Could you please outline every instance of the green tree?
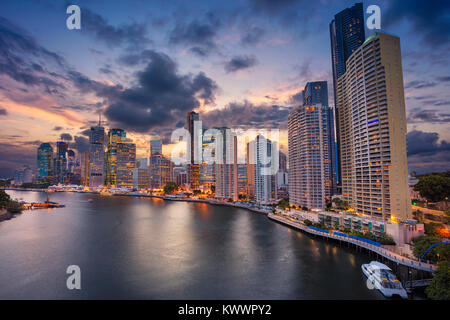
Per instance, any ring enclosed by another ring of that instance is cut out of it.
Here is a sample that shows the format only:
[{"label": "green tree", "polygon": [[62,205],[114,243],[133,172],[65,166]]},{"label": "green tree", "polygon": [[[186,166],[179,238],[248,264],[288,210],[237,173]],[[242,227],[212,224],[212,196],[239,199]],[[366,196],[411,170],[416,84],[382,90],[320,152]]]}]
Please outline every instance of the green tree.
[{"label": "green tree", "polygon": [[171,194],[178,190],[178,185],[174,182],[167,182],[165,186],[163,188],[164,194]]},{"label": "green tree", "polygon": [[425,291],[426,295],[431,299],[436,300],[450,300],[450,261],[446,260],[441,262],[433,277],[432,281]]},{"label": "green tree", "polygon": [[22,206],[19,202],[15,201],[9,201],[8,205],[7,206],[7,211],[13,214],[17,214],[21,212],[22,210]]},{"label": "green tree", "polygon": [[[419,259],[425,252],[429,248],[433,245],[437,243],[443,241],[439,237],[435,236],[423,236],[412,239],[414,245],[413,254]],[[429,260],[434,263],[439,261],[450,260],[450,244],[442,244],[437,246],[436,246],[429,251],[424,258],[424,260]]]},{"label": "green tree", "polygon": [[6,208],[11,200],[10,196],[3,190],[0,190],[0,208]]},{"label": "green tree", "polygon": [[449,197],[450,191],[450,177],[444,175],[438,174],[431,174],[419,176],[419,182],[414,186],[414,190],[419,192],[421,196],[427,199],[432,202],[438,202],[443,200],[447,197]]}]

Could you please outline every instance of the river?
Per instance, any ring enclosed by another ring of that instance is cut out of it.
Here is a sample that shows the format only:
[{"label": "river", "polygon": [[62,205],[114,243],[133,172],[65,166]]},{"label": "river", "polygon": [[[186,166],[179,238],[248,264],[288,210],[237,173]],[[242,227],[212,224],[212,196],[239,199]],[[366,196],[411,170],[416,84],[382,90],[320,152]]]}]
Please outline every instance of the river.
[{"label": "river", "polygon": [[[266,216],[242,209],[197,203],[165,201],[161,199],[60,192],[50,194],[51,200],[65,205],[65,208],[26,211],[12,219],[0,223],[0,299],[384,299],[378,291],[368,289],[360,265],[371,261],[369,256],[304,234],[271,221]],[[81,290],[68,290],[66,286],[67,275],[66,270],[69,265],[78,265],[81,270]],[[14,198],[30,201],[45,201],[46,194],[41,192],[6,191]]]}]

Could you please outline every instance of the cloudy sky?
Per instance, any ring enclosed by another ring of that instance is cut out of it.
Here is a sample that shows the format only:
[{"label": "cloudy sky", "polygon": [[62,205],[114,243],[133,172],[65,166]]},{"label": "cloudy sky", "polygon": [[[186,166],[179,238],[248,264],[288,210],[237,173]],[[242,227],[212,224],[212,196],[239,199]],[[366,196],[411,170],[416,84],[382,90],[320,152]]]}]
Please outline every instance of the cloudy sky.
[{"label": "cloudy sky", "polygon": [[[286,150],[286,124],[289,111],[298,104],[297,95],[307,81],[327,80],[332,91],[329,23],[336,12],[353,5],[354,1],[318,0],[292,0],[166,1],[131,0],[123,1],[30,1],[22,0],[0,2],[0,177],[10,177],[15,169],[25,164],[35,167],[36,149],[40,143],[66,139],[76,151],[85,151],[87,146],[87,129],[96,122],[101,111],[106,128],[121,127],[137,143],[139,156],[145,155],[150,136],[161,136],[167,141],[174,128],[183,127],[187,111],[199,111],[205,127],[224,125],[235,127],[278,128],[282,130],[281,138],[282,150]],[[450,69],[449,65],[450,29],[450,3],[446,1],[374,1],[364,1],[364,8],[372,4],[378,4],[382,11],[382,31],[399,36],[401,40],[408,125],[408,157],[410,170],[426,172],[450,169]],[[81,30],[67,30],[66,25],[66,9],[69,4],[78,4],[81,8]]]}]

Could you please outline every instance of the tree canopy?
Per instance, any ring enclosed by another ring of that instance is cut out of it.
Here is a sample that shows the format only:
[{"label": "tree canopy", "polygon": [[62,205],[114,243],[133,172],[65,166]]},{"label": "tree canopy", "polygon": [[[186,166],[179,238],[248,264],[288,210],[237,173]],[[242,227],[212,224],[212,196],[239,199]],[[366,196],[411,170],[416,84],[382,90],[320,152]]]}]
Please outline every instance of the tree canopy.
[{"label": "tree canopy", "polygon": [[414,186],[414,190],[419,192],[421,196],[432,202],[438,202],[443,200],[449,197],[450,189],[450,177],[447,173],[441,174],[434,173],[431,174],[419,176],[419,182]]}]

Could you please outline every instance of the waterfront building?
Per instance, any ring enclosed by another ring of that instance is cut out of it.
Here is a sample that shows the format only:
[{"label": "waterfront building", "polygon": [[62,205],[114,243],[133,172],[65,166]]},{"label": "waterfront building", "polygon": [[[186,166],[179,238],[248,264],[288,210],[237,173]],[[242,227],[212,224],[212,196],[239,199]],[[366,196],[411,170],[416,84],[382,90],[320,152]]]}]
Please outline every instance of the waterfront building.
[{"label": "waterfront building", "polygon": [[44,184],[49,183],[50,185],[53,181],[53,149],[50,143],[42,143],[39,147],[37,151],[37,177],[36,182]]},{"label": "waterfront building", "polygon": [[54,166],[53,164],[54,173],[53,175],[54,179],[53,183],[56,184],[65,184],[67,181],[67,174],[68,166],[67,157],[68,145],[66,142],[62,141],[58,141],[57,144],[57,148],[54,160]]},{"label": "waterfront building", "polygon": [[126,141],[126,132],[121,129],[111,129],[108,133],[107,151],[106,158],[106,185],[109,187],[117,187],[117,144]]},{"label": "waterfront building", "polygon": [[[274,157],[279,157],[278,152],[278,143],[270,140],[259,134],[254,141],[254,148],[255,170],[254,174],[255,180],[255,199],[258,203],[267,204],[274,202],[277,198],[277,192],[276,173],[278,170],[278,159],[275,161]],[[277,167],[272,169],[272,165]]]},{"label": "waterfront building", "polygon": [[238,164],[237,168],[238,180],[238,194],[243,196],[247,196],[247,188],[248,184],[247,179],[247,164]]},{"label": "waterfront building", "polygon": [[[193,111],[187,113],[186,128],[190,135],[190,138],[188,146],[189,160],[187,166],[186,165],[188,176],[188,183],[193,191],[199,187],[200,166],[201,160],[201,156],[198,151],[201,150],[201,144],[197,143],[196,140],[198,141],[201,134],[201,126],[195,126],[195,122],[199,120],[199,114]],[[197,132],[194,131],[197,130]]]},{"label": "waterfront building", "polygon": [[90,152],[82,152],[80,158],[80,184],[84,186],[89,186],[89,177],[90,173],[89,169],[90,163]]},{"label": "waterfront building", "polygon": [[168,159],[164,156],[160,154],[150,155],[150,186],[152,189],[156,189],[160,190],[164,187],[167,182],[174,182],[173,175],[173,171],[174,165],[172,161]]},{"label": "waterfront building", "polygon": [[343,199],[349,202],[358,213],[386,220],[391,219],[402,220],[411,218],[411,204],[409,194],[406,149],[406,119],[400,41],[398,37],[381,33],[374,33],[347,59],[346,72],[338,79],[337,92],[337,107],[340,125],[342,188]]},{"label": "waterfront building", "polygon": [[162,154],[162,140],[160,139],[151,139],[150,142],[150,155],[161,154]]},{"label": "waterfront building", "polygon": [[[199,185],[202,190],[206,191],[210,191],[214,188],[216,179],[215,174],[215,164],[207,161],[203,159],[200,165],[199,172]],[[203,151],[207,150],[211,152],[211,157],[215,158],[215,139],[213,135],[203,133],[202,142],[203,140],[202,149]]]},{"label": "waterfront building", "polygon": [[89,174],[88,185],[91,187],[97,187],[105,185],[105,132],[104,127],[101,126],[101,122],[99,120],[99,124],[90,128],[89,137],[89,167],[88,165]]},{"label": "waterfront building", "polygon": [[253,199],[255,195],[255,169],[254,148],[254,141],[251,141],[247,143],[246,148],[246,153],[247,175],[247,196],[249,199]]},{"label": "waterfront building", "polygon": [[283,152],[279,151],[279,169],[276,175],[277,190],[277,194],[278,198],[288,198],[288,175],[287,162],[287,158],[285,154]]},{"label": "waterfront building", "polygon": [[334,181],[333,176],[333,113],[330,107],[319,104],[311,106],[305,105],[295,109],[290,114],[288,120],[289,169],[289,195],[290,203],[299,206],[310,208],[325,208],[327,201],[331,201],[333,190]]},{"label": "waterfront building", "polygon": [[133,189],[133,170],[135,166],[136,158],[136,145],[129,142],[126,141],[117,143],[117,157],[116,186],[119,188],[124,188]]},{"label": "waterfront building", "polygon": [[237,138],[236,134],[232,133],[230,129],[222,126],[221,128],[217,128],[222,135],[222,143],[219,143],[218,149],[216,151],[216,162],[215,166],[216,170],[216,179],[215,190],[217,198],[226,199],[238,200],[238,186],[237,163]]},{"label": "waterfront building", "polygon": [[346,71],[346,62],[352,53],[361,46],[365,39],[364,14],[362,3],[356,3],[353,7],[347,8],[336,14],[330,24],[331,55],[332,63],[334,96],[336,136],[336,178],[339,191],[340,191],[341,182],[340,165],[341,160],[340,149],[340,131],[338,114],[337,109],[337,79],[343,75]]},{"label": "waterfront building", "polygon": [[26,165],[25,164],[22,168],[18,169],[15,170],[14,179],[14,183],[12,183],[16,186],[20,186],[24,184],[25,183],[32,183],[33,181],[33,173],[30,167]]},{"label": "waterfront building", "polygon": [[303,93],[303,105],[313,105],[320,104],[328,106],[328,87],[326,81],[318,81],[314,82],[308,82],[305,86]]}]

